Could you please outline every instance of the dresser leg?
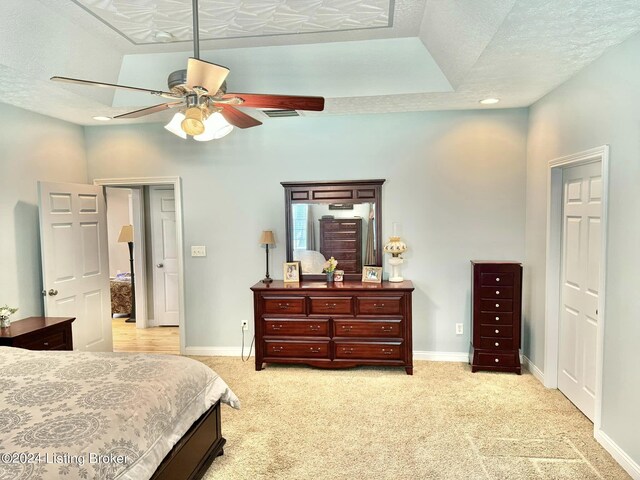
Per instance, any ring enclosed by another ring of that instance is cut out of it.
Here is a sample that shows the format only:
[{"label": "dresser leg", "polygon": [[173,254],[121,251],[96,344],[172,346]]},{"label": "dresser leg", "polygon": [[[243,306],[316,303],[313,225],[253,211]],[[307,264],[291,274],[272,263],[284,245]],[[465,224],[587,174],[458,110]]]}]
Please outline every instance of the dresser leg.
[{"label": "dresser leg", "polygon": [[413,375],[413,366],[407,366],[406,368],[405,366],[405,370],[407,374],[408,375]]},{"label": "dresser leg", "polygon": [[256,363],[255,370],[257,371],[261,371],[263,368],[263,362],[258,362],[256,359]]}]

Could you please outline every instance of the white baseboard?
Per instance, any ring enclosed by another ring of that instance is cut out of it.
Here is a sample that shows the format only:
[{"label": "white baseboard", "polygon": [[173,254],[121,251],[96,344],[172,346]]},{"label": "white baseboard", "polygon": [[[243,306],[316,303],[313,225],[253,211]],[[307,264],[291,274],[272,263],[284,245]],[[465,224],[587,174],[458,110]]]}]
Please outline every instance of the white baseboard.
[{"label": "white baseboard", "polygon": [[524,356],[522,358],[523,367],[527,369],[532,375],[544,385],[544,375],[542,371],[534,364],[531,361],[528,357]]},{"label": "white baseboard", "polygon": [[[461,362],[468,363],[469,358],[468,353],[462,352],[441,352],[419,351],[413,351],[413,358],[416,360],[442,361],[453,362]],[[198,356],[241,356],[241,347],[221,347],[199,346],[190,346],[185,348],[185,355]],[[245,356],[247,353],[247,349],[245,346]],[[251,356],[254,356],[253,351]]]},{"label": "white baseboard", "polygon": [[634,480],[640,480],[640,465],[637,463],[623,450],[606,434],[600,429],[595,432],[595,438],[612,456]]},{"label": "white baseboard", "polygon": [[441,361],[450,362],[459,362],[468,363],[469,359],[469,354],[465,352],[446,352],[424,351],[413,351],[413,359],[416,360]]},{"label": "white baseboard", "polygon": [[[213,347],[203,346],[199,347],[185,347],[185,355],[194,356],[235,356],[240,357],[241,353],[241,347]],[[246,347],[244,354],[246,355],[248,352],[248,347]],[[251,356],[254,356],[253,351]]]}]

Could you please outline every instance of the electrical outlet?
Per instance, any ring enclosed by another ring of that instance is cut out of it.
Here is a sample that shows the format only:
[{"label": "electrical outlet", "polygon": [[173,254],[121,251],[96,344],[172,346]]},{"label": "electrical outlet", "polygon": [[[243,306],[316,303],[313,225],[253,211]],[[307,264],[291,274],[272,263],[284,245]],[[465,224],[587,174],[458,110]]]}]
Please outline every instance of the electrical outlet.
[{"label": "electrical outlet", "polygon": [[456,323],[455,328],[456,326],[456,335],[462,335],[463,333],[463,324],[461,323]]},{"label": "electrical outlet", "polygon": [[247,331],[248,329],[248,321],[246,320],[242,320],[241,323],[242,329],[243,331]]},{"label": "electrical outlet", "polygon": [[191,256],[194,257],[205,257],[206,255],[206,246],[191,246]]}]

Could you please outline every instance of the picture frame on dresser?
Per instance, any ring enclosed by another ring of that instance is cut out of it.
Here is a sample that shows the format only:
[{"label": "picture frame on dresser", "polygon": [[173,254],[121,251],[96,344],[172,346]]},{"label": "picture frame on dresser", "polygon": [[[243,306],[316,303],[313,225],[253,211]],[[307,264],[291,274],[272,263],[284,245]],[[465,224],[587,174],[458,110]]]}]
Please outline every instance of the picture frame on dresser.
[{"label": "picture frame on dresser", "polygon": [[381,283],[382,281],[383,271],[382,267],[365,266],[363,268],[361,281],[364,283]]},{"label": "picture frame on dresser", "polygon": [[300,280],[300,263],[298,260],[293,262],[284,262],[283,267],[283,279],[284,283],[298,283]]}]

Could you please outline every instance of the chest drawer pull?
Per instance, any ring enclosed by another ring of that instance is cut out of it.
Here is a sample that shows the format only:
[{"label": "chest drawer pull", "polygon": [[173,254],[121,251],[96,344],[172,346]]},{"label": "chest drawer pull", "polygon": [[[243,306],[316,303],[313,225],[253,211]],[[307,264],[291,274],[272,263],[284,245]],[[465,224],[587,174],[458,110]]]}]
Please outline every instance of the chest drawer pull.
[{"label": "chest drawer pull", "polygon": [[384,349],[383,347],[382,352],[383,354],[387,355],[391,355],[393,352],[393,350],[389,349]]},{"label": "chest drawer pull", "polygon": [[280,352],[284,350],[284,347],[280,346],[273,346],[272,349],[273,352]]},{"label": "chest drawer pull", "polygon": [[350,325],[342,325],[342,329],[345,330],[350,331],[352,330],[352,326]]},{"label": "chest drawer pull", "polygon": [[385,304],[383,303],[381,304],[373,304],[374,308],[379,309],[384,308]]},{"label": "chest drawer pull", "polygon": [[393,327],[389,326],[382,326],[382,331],[385,332],[391,332],[393,329]]},{"label": "chest drawer pull", "polygon": [[497,334],[501,333],[500,332],[499,329],[496,329],[495,332]]},{"label": "chest drawer pull", "polygon": [[348,349],[350,348],[343,347],[342,349],[343,353],[348,354],[352,354],[354,349],[352,348]]},{"label": "chest drawer pull", "polygon": [[280,309],[281,309],[285,310],[289,308],[289,304],[287,303],[284,304],[280,303],[278,305]]},{"label": "chest drawer pull", "polygon": [[500,319],[499,315],[498,317],[497,315],[495,318],[496,321],[499,321]]},{"label": "chest drawer pull", "polygon": [[320,326],[318,325],[310,325],[309,328],[311,331],[318,331],[320,330]]},{"label": "chest drawer pull", "polygon": [[334,304],[326,303],[325,306],[326,308],[335,309],[337,305],[338,304],[332,303]]},{"label": "chest drawer pull", "polygon": [[499,346],[499,342],[495,342],[495,346],[498,347]]},{"label": "chest drawer pull", "polygon": [[320,353],[321,349],[319,348],[310,347],[309,350],[312,353]]},{"label": "chest drawer pull", "polygon": [[499,359],[497,358],[496,357],[494,361],[496,362],[494,363],[499,363]]},{"label": "chest drawer pull", "polygon": [[281,324],[277,325],[272,325],[272,330],[281,330],[282,326]]},{"label": "chest drawer pull", "polygon": [[498,289],[496,292],[496,295],[499,295],[500,293],[500,292]]},{"label": "chest drawer pull", "polygon": [[44,342],[43,345],[45,346],[49,346],[49,342]]},{"label": "chest drawer pull", "polygon": [[500,277],[497,277],[496,280],[496,282],[500,282]]}]

